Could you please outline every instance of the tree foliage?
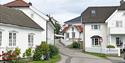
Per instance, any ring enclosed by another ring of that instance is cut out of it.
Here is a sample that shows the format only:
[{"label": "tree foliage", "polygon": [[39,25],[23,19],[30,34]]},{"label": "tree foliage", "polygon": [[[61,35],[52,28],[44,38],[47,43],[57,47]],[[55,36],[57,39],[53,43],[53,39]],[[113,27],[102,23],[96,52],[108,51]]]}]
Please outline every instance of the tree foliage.
[{"label": "tree foliage", "polygon": [[59,34],[61,27],[59,23],[55,23],[55,29],[56,27],[55,32],[57,34]]}]

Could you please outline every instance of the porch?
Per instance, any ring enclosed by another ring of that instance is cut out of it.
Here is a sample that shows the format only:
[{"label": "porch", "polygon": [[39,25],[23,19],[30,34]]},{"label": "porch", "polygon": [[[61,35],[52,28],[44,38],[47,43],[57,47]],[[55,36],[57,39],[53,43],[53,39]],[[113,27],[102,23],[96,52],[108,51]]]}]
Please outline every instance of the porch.
[{"label": "porch", "polygon": [[109,45],[112,45],[116,47],[114,48],[120,48],[121,49],[125,48],[125,34],[111,34],[109,39],[110,41],[109,40]]}]

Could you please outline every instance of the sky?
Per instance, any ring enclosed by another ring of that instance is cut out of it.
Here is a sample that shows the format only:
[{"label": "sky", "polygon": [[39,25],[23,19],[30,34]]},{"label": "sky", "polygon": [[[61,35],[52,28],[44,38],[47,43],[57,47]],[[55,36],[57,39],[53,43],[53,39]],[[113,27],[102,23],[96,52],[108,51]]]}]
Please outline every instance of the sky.
[{"label": "sky", "polygon": [[[87,7],[92,6],[116,6],[120,5],[120,0],[24,0],[27,2],[32,2],[33,6],[35,7],[42,12],[46,14],[48,14],[55,18],[56,20],[60,22],[60,24],[64,24],[62,23],[68,20],[72,19],[78,16],[80,16],[80,15]],[[2,4],[12,1],[13,0],[0,0],[1,5]]]}]

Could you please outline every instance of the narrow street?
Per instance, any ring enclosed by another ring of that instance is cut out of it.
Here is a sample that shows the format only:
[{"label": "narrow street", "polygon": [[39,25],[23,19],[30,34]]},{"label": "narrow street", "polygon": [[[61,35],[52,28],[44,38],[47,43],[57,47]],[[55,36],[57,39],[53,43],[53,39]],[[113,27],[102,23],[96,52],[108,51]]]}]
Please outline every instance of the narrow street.
[{"label": "narrow street", "polygon": [[[91,55],[85,54],[78,50],[75,50],[69,49],[65,47],[59,43],[55,44],[58,46],[56,47],[59,47],[61,58],[62,56],[61,61],[57,62],[60,63],[115,63],[110,61],[111,60],[106,59],[102,59],[102,58]],[[123,63],[122,61],[121,63]]]}]

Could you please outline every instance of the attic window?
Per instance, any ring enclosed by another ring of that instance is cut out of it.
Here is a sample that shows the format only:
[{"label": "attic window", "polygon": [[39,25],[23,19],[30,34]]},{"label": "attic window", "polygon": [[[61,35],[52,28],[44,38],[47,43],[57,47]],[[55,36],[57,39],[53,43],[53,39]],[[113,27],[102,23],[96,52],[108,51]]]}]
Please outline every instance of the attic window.
[{"label": "attic window", "polygon": [[96,11],[95,10],[91,10],[91,15],[94,16],[96,15]]}]

